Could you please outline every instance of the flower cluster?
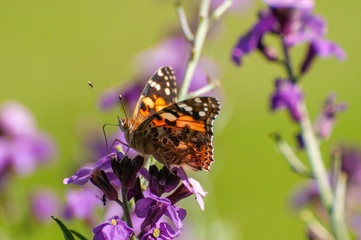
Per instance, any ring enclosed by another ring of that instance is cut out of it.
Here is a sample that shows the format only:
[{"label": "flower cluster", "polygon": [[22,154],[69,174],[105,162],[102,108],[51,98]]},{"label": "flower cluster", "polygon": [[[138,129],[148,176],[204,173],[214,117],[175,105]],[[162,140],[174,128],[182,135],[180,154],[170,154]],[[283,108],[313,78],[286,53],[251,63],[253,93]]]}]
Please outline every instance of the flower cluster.
[{"label": "flower cluster", "polygon": [[[186,215],[187,211],[174,205],[179,201],[193,194],[194,194],[201,208],[204,209],[204,204],[202,198],[206,195],[201,186],[196,180],[189,178],[181,167],[176,167],[170,170],[165,166],[159,170],[156,165],[152,165],[147,169],[143,167],[144,158],[139,155],[132,159],[119,153],[112,153],[98,160],[93,166],[80,168],[74,175],[69,178],[64,179],[64,184],[84,185],[89,181],[103,192],[106,201],[114,202],[120,205],[123,210],[93,229],[94,234],[94,239],[127,239],[132,236],[136,236],[140,239],[173,239],[180,235],[180,230],[183,225],[182,221]],[[82,208],[86,205],[80,200],[77,207]],[[136,218],[138,221],[131,221]],[[96,199],[94,195],[92,199]]]}]

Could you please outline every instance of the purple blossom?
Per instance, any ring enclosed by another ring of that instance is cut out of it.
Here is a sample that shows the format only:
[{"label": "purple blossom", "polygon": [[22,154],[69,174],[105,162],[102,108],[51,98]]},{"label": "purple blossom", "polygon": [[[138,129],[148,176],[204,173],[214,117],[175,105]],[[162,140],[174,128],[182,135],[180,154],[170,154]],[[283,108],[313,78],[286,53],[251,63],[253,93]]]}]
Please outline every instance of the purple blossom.
[{"label": "purple blossom", "polygon": [[96,197],[99,192],[93,189],[87,188],[83,188],[81,189],[75,189],[69,190],[66,194],[66,204],[64,213],[65,217],[69,219],[72,218],[76,218],[91,221],[93,217],[93,213],[96,207],[101,207],[102,205],[101,201]]},{"label": "purple blossom", "polygon": [[34,117],[28,109],[19,103],[13,101],[9,101],[0,106],[0,174],[5,174],[9,169],[20,175],[27,175],[33,172],[38,164],[44,163],[55,155],[55,147],[51,138],[46,134],[38,129],[36,122]]},{"label": "purple blossom", "polygon": [[128,240],[130,236],[131,236],[133,232],[132,228],[129,228],[124,221],[120,220],[119,216],[115,216],[105,221],[94,228],[93,229],[93,233],[95,234],[93,239],[96,240]]},{"label": "purple blossom", "polygon": [[45,222],[50,220],[52,215],[57,215],[59,210],[59,201],[57,196],[52,192],[48,190],[40,190],[42,191],[37,191],[31,194],[30,199],[30,208],[33,215],[39,222]]},{"label": "purple blossom", "polygon": [[258,21],[249,32],[240,38],[235,47],[232,54],[233,61],[237,64],[241,66],[242,57],[246,54],[258,49],[270,60],[277,60],[277,55],[276,51],[263,43],[263,36],[268,33],[277,35],[283,38],[286,46],[290,47],[298,45],[302,43],[310,43],[310,50],[300,71],[304,72],[308,69],[315,55],[325,58],[334,55],[340,60],[344,60],[346,55],[341,47],[331,41],[324,39],[327,32],[327,25],[324,19],[319,16],[311,14],[314,5],[314,1],[310,0],[264,0],[270,8],[260,11]]},{"label": "purple blossom", "polygon": [[304,73],[308,71],[316,55],[317,55],[321,58],[327,58],[331,56],[335,56],[338,60],[342,61],[346,60],[347,57],[345,52],[339,45],[329,40],[320,38],[318,39],[313,39],[315,40],[310,43],[309,49],[306,56],[304,61],[301,67],[301,73]]},{"label": "purple blossom", "polygon": [[295,84],[288,80],[276,79],[275,84],[276,89],[271,98],[271,110],[275,111],[276,110],[287,108],[288,109],[293,120],[297,122],[301,121],[302,114],[300,106],[301,106],[303,98],[303,93],[300,87],[296,84]]},{"label": "purple blossom", "polygon": [[163,223],[158,223],[140,238],[140,240],[169,240],[174,239],[180,236],[180,230],[174,231],[168,223],[162,222]]},{"label": "purple blossom", "polygon": [[170,192],[175,189],[178,185],[180,180],[178,176],[177,176],[172,172],[165,166],[160,170],[154,165],[151,165],[149,168],[150,179],[149,180],[149,187],[151,192],[158,196],[160,196],[164,193],[166,193]]},{"label": "purple blossom", "polygon": [[114,201],[118,199],[118,192],[110,182],[104,170],[93,171],[91,178],[90,179],[92,183],[100,189],[103,193],[105,198],[110,201]]},{"label": "purple blossom", "polygon": [[331,93],[327,98],[322,111],[318,116],[315,121],[314,124],[314,128],[315,132],[319,138],[324,139],[328,139],[330,136],[333,130],[334,126],[336,122],[336,113],[344,111],[348,108],[346,103],[341,103],[337,104],[335,103],[337,95],[335,93]]},{"label": "purple blossom", "polygon": [[144,157],[143,157],[139,155],[134,158],[135,159],[130,159],[126,156],[120,159],[112,159],[111,161],[111,165],[114,173],[118,178],[121,182],[122,188],[133,188],[136,177],[138,172],[143,165],[144,161]]},{"label": "purple blossom", "polygon": [[78,170],[73,176],[69,178],[65,178],[63,181],[63,184],[68,184],[83,185],[89,181],[93,173],[102,170],[107,171],[107,176],[111,182],[112,180],[117,179],[113,172],[109,171],[110,169],[111,171],[111,159],[114,158],[123,158],[123,154],[121,153],[112,153],[106,156],[105,156],[97,161],[93,166],[89,167],[83,167]]},{"label": "purple blossom", "polygon": [[186,215],[186,210],[176,207],[172,205],[170,200],[166,198],[159,197],[148,191],[149,197],[144,198],[140,199],[136,202],[136,206],[135,211],[136,215],[141,218],[145,218],[141,226],[142,233],[148,232],[154,225],[164,214],[169,217],[177,228],[179,229],[183,226],[182,221]]},{"label": "purple blossom", "polygon": [[202,198],[206,196],[207,192],[205,192],[199,182],[194,179],[187,176],[183,168],[181,167],[180,166],[177,170],[177,174],[181,179],[184,185],[191,193],[195,194],[196,198],[197,201],[201,209],[204,210],[204,203]]}]

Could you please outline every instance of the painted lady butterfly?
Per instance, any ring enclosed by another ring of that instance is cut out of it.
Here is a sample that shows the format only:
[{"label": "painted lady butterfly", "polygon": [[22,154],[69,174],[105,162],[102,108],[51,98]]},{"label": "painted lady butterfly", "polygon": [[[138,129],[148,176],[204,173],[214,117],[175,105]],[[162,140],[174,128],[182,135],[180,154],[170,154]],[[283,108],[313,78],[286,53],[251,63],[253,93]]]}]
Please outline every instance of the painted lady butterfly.
[{"label": "painted lady butterfly", "polygon": [[121,130],[125,133],[125,137],[130,147],[143,154],[151,154],[156,159],[167,166],[174,165],[184,166],[193,170],[204,170],[209,171],[210,166],[213,161],[212,130],[212,124],[220,110],[218,101],[212,97],[198,97],[177,102],[177,91],[175,77],[174,73],[171,67],[163,67],[158,70],[147,83],[138,101],[132,119],[120,119]]}]

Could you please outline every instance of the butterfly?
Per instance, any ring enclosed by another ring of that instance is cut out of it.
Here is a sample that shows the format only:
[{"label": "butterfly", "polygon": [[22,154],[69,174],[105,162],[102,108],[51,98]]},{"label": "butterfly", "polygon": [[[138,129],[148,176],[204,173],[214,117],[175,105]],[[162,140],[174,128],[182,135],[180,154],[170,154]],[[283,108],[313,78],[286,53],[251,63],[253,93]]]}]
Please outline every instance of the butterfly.
[{"label": "butterfly", "polygon": [[174,72],[171,67],[162,67],[149,79],[138,101],[131,119],[127,118],[119,119],[120,127],[124,134],[129,146],[140,153],[153,155],[155,159],[164,164],[169,168],[170,165],[182,166],[196,171],[201,170],[209,171],[211,163],[213,162],[213,151],[212,140],[213,134],[212,125],[214,120],[220,111],[219,102],[214,97],[198,97],[177,102],[177,89]]}]

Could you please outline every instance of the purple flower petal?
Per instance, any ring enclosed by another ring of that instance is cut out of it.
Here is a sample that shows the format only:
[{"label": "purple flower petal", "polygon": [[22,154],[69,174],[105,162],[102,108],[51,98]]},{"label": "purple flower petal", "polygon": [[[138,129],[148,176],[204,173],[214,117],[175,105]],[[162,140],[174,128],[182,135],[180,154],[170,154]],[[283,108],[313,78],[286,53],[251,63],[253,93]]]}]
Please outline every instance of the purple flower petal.
[{"label": "purple flower petal", "polygon": [[[91,176],[94,171],[102,170],[106,171],[111,169],[111,160],[112,158],[117,156],[116,154],[112,153],[100,159],[95,163],[93,167],[84,167],[79,169],[73,176],[69,178],[65,178],[63,181],[63,184],[68,184],[83,185],[88,182]],[[107,177],[112,181],[112,180],[117,179],[112,173],[107,173]],[[120,153],[118,153],[118,158],[122,158],[124,156]]]},{"label": "purple flower petal", "polygon": [[202,197],[205,197],[207,193],[208,192],[205,192],[199,182],[194,179],[187,176],[183,168],[179,167],[177,170],[178,177],[179,176],[182,180],[183,184],[187,187],[189,191],[196,195],[196,199],[201,209],[204,211],[204,203]]},{"label": "purple flower petal", "polygon": [[128,240],[130,236],[131,236],[133,232],[132,228],[129,228],[124,221],[120,220],[119,216],[115,216],[105,221],[94,228],[93,229],[93,233],[95,234],[93,239],[96,240],[110,240],[114,239],[119,240]]},{"label": "purple flower petal", "polygon": [[271,7],[278,8],[297,8],[306,10],[310,10],[314,8],[314,0],[263,0],[265,3]]},{"label": "purple flower petal", "polygon": [[286,108],[288,109],[293,120],[297,122],[301,120],[302,115],[300,107],[300,105],[303,99],[303,93],[301,89],[295,84],[288,80],[277,79],[275,82],[276,89],[272,96],[271,97],[271,110],[275,111],[281,109]]},{"label": "purple flower petal", "polygon": [[233,51],[232,56],[234,62],[239,65],[241,64],[241,60],[243,56],[244,55],[249,53],[257,48],[264,34],[271,31],[274,27],[276,23],[276,19],[271,15],[267,15],[267,16],[262,17],[255,25],[251,31],[245,36],[241,37],[238,42]]},{"label": "purple flower petal", "polygon": [[158,223],[140,238],[140,240],[170,240],[175,239],[180,236],[181,233],[180,230],[174,231],[168,223],[163,222],[158,224]]},{"label": "purple flower petal", "polygon": [[101,207],[102,205],[101,201],[96,197],[99,192],[92,189],[87,188],[83,188],[78,190],[73,189],[67,192],[66,194],[66,198],[65,217],[67,218],[71,218],[75,217],[75,218],[91,220],[95,208],[97,207]]},{"label": "purple flower petal", "polygon": [[57,196],[52,192],[48,190],[43,190],[39,191],[33,192],[30,198],[30,204],[32,213],[39,222],[43,222],[51,220],[50,216],[55,215],[57,215],[59,210],[59,201]]}]

